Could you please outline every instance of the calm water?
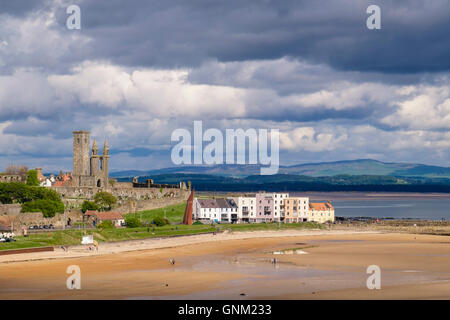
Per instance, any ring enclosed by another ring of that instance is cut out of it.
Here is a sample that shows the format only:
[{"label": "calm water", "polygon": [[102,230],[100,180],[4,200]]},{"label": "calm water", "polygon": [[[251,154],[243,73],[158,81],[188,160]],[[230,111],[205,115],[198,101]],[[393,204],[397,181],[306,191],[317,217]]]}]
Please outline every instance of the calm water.
[{"label": "calm water", "polygon": [[426,219],[439,220],[443,218],[450,221],[450,198],[437,198],[425,199],[408,197],[404,199],[363,199],[333,199],[332,203],[335,209],[335,215],[345,217],[376,217],[380,218],[384,217],[401,218]]}]

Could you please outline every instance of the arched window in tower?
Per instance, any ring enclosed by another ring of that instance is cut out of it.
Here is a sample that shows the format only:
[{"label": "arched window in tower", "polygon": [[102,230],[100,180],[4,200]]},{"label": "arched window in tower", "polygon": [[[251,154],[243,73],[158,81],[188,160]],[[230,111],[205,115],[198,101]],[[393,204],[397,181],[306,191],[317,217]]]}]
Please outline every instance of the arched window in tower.
[{"label": "arched window in tower", "polygon": [[97,187],[101,187],[101,181],[99,178],[97,182]]}]

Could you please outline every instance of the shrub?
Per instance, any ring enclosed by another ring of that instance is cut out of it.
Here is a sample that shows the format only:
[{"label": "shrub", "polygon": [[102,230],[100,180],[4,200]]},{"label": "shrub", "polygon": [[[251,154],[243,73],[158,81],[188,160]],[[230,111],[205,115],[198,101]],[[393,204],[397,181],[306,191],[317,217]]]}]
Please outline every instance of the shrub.
[{"label": "shrub", "polygon": [[196,221],[192,224],[195,225],[202,225],[204,224],[200,221]]},{"label": "shrub", "polygon": [[135,228],[143,226],[139,218],[132,216],[130,216],[125,218],[126,226],[130,228]]},{"label": "shrub", "polygon": [[97,228],[108,229],[115,228],[115,226],[113,222],[109,220],[106,220],[97,225]]},{"label": "shrub", "polygon": [[40,200],[30,201],[23,204],[22,205],[22,212],[42,212],[44,217],[48,218],[49,217],[54,217],[57,212],[62,213],[64,212],[64,204],[60,201],[47,200],[39,199]]},{"label": "shrub", "polygon": [[152,223],[159,227],[162,226],[167,225],[165,224],[170,224],[170,222],[168,220],[163,218],[163,217],[158,216],[153,219]]},{"label": "shrub", "polygon": [[84,213],[89,210],[93,210],[96,211],[100,209],[98,205],[95,203],[91,201],[86,200],[82,203],[81,207],[81,211]]}]

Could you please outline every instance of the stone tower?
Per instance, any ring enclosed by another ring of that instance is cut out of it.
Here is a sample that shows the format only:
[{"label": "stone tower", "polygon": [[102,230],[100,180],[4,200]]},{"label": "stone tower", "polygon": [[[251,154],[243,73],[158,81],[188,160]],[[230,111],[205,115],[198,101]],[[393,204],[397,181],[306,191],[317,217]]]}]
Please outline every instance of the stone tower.
[{"label": "stone tower", "polygon": [[74,131],[73,134],[73,176],[90,176],[90,161],[89,157],[90,141],[90,131]]},{"label": "stone tower", "polygon": [[101,164],[102,171],[104,182],[104,186],[106,187],[108,186],[109,178],[109,148],[108,144],[107,139],[105,139],[103,151],[102,150]]},{"label": "stone tower", "polygon": [[99,165],[100,157],[98,153],[98,148],[96,142],[96,141],[94,138],[92,149],[91,160],[91,168],[90,175],[93,176],[97,176],[99,173]]},{"label": "stone tower", "polygon": [[72,186],[77,187],[89,187],[106,188],[108,187],[109,173],[109,148],[106,139],[103,150],[102,155],[99,154],[99,150],[95,138],[92,147],[92,152],[90,152],[90,132],[86,131],[73,131],[73,163]]}]

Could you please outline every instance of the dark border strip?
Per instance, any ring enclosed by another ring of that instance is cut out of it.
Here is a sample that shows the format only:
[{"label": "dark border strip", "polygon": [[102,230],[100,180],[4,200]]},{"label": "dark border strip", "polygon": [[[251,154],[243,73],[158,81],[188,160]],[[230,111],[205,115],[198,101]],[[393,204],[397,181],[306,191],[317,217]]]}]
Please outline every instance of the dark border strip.
[{"label": "dark border strip", "polygon": [[0,250],[0,256],[3,255],[18,254],[22,253],[26,253],[41,252],[54,251],[54,247],[35,247],[37,248],[32,248],[14,249],[4,250]]}]

